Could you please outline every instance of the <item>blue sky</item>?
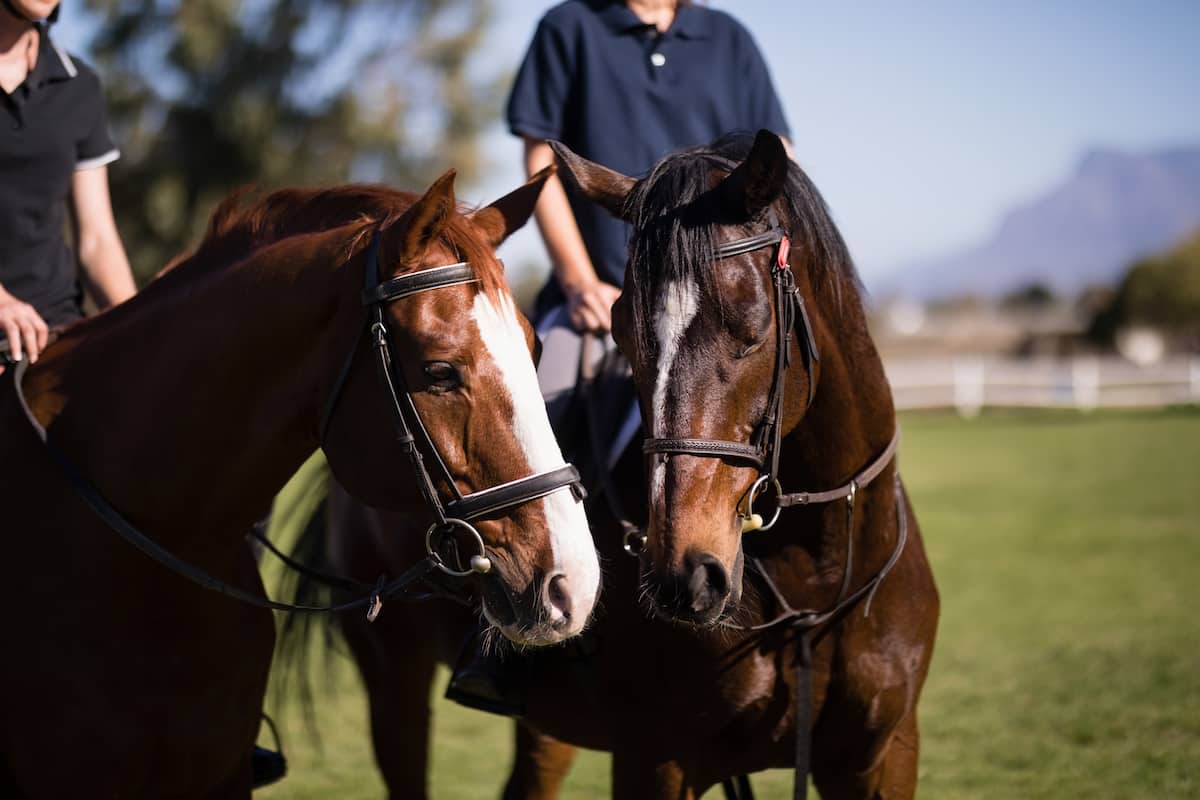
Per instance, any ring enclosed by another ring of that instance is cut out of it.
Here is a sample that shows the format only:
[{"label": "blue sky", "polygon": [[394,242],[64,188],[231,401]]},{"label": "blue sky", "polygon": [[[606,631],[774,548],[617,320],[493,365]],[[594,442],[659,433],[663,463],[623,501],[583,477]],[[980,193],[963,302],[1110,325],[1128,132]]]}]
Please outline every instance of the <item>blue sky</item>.
[{"label": "blue sky", "polygon": [[[1200,1],[1010,0],[1000,3],[936,0],[902,4],[871,0],[835,4],[772,0],[711,1],[708,5],[731,12],[753,33],[764,53],[791,124],[797,158],[823,192],[868,284],[914,259],[944,252],[985,238],[1005,210],[1041,192],[1069,174],[1085,150],[1101,146],[1140,151],[1200,142]],[[493,64],[514,71],[547,2],[497,0],[496,28],[485,51]],[[520,145],[498,124],[484,143],[494,166],[484,185],[466,193],[469,200],[486,201],[520,182]],[[532,226],[505,246],[510,265],[545,260]],[[82,32],[71,27],[69,12],[59,33],[67,46],[79,46]]]}]

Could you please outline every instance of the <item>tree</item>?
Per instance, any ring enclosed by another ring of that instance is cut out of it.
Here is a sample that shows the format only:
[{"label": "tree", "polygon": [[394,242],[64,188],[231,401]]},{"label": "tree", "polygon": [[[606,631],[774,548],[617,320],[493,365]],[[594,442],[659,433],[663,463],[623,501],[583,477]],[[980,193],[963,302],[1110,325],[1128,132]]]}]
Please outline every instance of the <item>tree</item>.
[{"label": "tree", "polygon": [[261,188],[352,180],[382,181],[415,190],[452,164],[468,181],[479,172],[478,135],[498,114],[501,77],[479,78],[471,63],[491,22],[492,0],[185,0],[86,0],[100,24],[90,48],[108,91],[112,125],[124,157],[114,166],[112,180],[115,211],[137,275],[144,280],[200,235],[214,205],[231,190],[249,183]]},{"label": "tree", "polygon": [[1127,272],[1110,305],[1096,315],[1089,332],[1092,337],[1110,345],[1120,329],[1134,325],[1143,325],[1158,328],[1182,346],[1193,349],[1200,349],[1200,230],[1171,249],[1137,262]]},{"label": "tree", "polygon": [[1058,300],[1051,289],[1043,283],[1033,282],[1024,285],[1004,296],[1001,301],[1001,306],[1007,309],[1023,311],[1043,311],[1053,307]]}]

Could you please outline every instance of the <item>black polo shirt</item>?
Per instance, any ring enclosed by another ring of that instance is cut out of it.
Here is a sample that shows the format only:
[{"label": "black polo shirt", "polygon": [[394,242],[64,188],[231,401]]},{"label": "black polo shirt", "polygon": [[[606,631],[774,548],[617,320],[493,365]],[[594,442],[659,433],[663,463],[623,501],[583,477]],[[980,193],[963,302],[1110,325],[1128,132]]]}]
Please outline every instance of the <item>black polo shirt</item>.
[{"label": "black polo shirt", "polygon": [[61,325],[79,319],[81,296],[74,259],[64,237],[66,206],[74,171],[106,165],[120,156],[109,133],[101,85],[95,71],[56,47],[43,27],[36,65],[24,82],[10,94],[0,91],[0,283],[9,293],[33,305],[49,325]]},{"label": "black polo shirt", "polygon": [[[727,133],[765,128],[785,137],[790,132],[764,60],[750,34],[727,13],[693,5],[680,6],[669,30],[661,34],[638,18],[624,3],[599,0],[568,0],[550,10],[541,21],[519,71],[508,103],[507,118],[513,134],[561,141],[582,156],[631,176],[642,175],[660,158],[673,150],[708,143]],[[594,264],[602,278],[621,286],[626,260],[628,227],[568,189],[572,207]]]}]

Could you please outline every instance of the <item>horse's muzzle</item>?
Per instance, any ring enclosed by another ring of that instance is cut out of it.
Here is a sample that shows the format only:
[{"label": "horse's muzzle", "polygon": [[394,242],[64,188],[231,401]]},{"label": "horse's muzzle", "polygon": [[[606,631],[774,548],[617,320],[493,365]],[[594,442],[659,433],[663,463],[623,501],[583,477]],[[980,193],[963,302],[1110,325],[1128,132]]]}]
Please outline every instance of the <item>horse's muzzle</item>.
[{"label": "horse's muzzle", "polygon": [[590,616],[594,592],[579,591],[572,585],[568,576],[561,573],[546,575],[540,573],[521,590],[517,592],[498,570],[482,578],[484,613],[488,620],[499,629],[504,636],[517,644],[529,646],[542,646],[555,644],[582,632]]},{"label": "horse's muzzle", "polygon": [[659,578],[653,570],[648,575],[647,584],[655,613],[666,620],[701,626],[714,625],[726,609],[739,600],[742,568],[742,554],[740,550],[731,572],[718,557],[710,553],[691,551],[683,559],[679,569]]}]

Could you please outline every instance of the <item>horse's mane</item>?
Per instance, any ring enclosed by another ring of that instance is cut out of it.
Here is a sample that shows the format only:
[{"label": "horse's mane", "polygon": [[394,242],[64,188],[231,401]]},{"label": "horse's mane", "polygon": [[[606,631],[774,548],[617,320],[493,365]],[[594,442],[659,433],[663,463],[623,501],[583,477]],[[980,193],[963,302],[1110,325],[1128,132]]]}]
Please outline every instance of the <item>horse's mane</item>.
[{"label": "horse's mane", "polygon": [[[755,137],[749,133],[733,133],[711,144],[678,151],[660,160],[628,196],[625,203],[626,216],[632,221],[634,231],[629,244],[629,276],[639,289],[640,305],[635,310],[638,331],[653,330],[653,325],[644,324],[655,316],[654,302],[665,286],[674,281],[696,281],[706,293],[710,288],[715,253],[714,224],[724,219],[712,190],[719,175],[722,179],[748,156]],[[780,221],[791,236],[794,253],[800,253],[815,292],[827,288],[833,295],[833,304],[839,308],[845,287],[857,294],[862,288],[845,242],[833,222],[822,196],[800,167],[791,161],[783,192],[787,218]],[[761,219],[750,222],[762,226]]]},{"label": "horse's mane", "polygon": [[[326,188],[292,188],[275,191],[246,204],[250,188],[239,189],[223,200],[211,215],[206,233],[194,250],[172,262],[163,272],[209,273],[240,262],[259,249],[292,236],[338,232],[346,241],[342,263],[347,262],[365,248],[374,229],[392,223],[419,199],[419,195],[376,184],[347,184]],[[505,284],[502,268],[489,245],[483,241],[464,215],[471,210],[461,206],[449,219],[439,241],[460,260],[470,262],[479,276],[481,289],[493,297]]]}]

